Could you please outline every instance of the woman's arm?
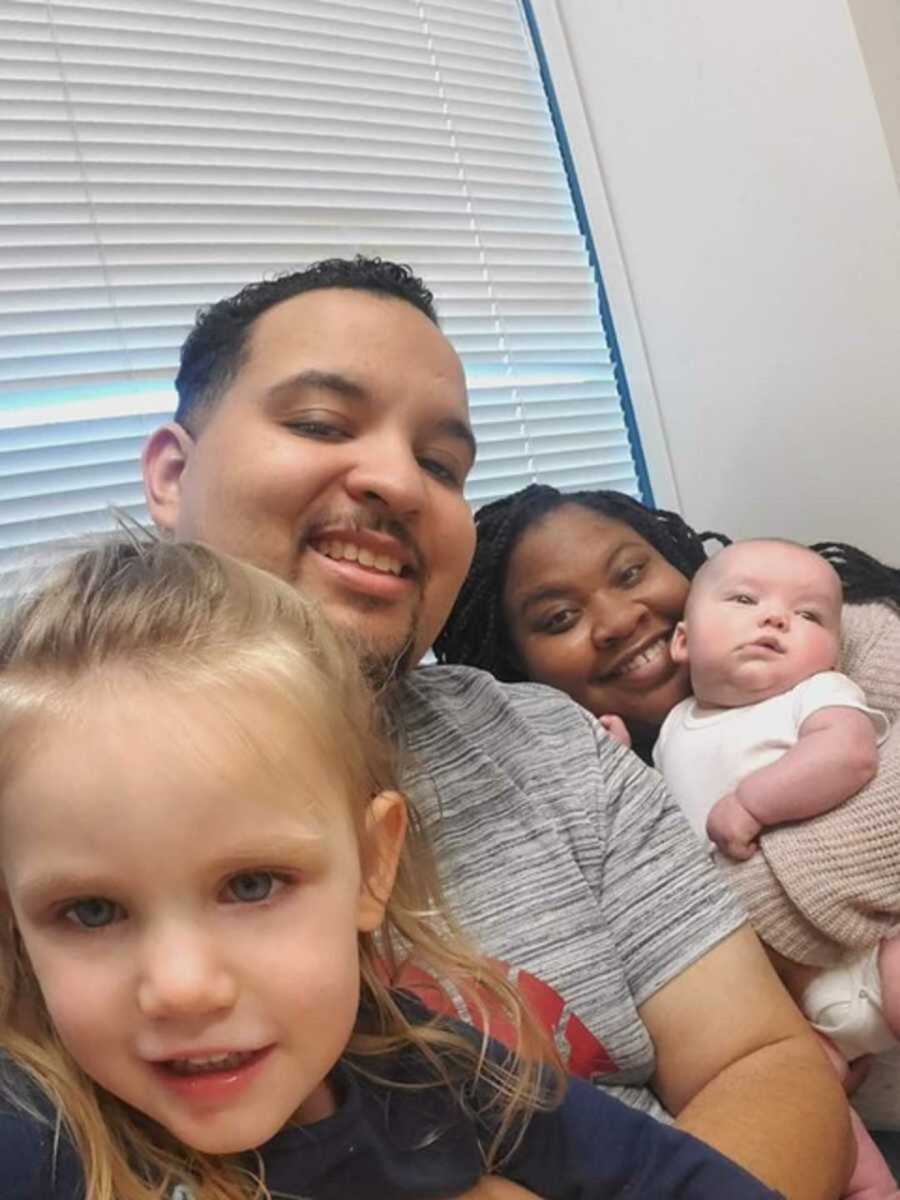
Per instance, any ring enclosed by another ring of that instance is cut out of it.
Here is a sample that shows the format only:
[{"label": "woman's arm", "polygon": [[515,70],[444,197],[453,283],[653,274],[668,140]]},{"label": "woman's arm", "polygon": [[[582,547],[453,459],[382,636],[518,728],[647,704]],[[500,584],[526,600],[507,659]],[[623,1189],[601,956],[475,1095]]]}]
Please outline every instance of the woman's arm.
[{"label": "woman's arm", "polygon": [[753,932],[747,927],[734,932],[643,1003],[639,1012],[654,1041],[657,1058],[654,1089],[679,1126],[722,1152],[791,1200],[831,1200],[840,1196],[854,1163],[847,1104],[836,1075],[812,1033],[775,974]]}]

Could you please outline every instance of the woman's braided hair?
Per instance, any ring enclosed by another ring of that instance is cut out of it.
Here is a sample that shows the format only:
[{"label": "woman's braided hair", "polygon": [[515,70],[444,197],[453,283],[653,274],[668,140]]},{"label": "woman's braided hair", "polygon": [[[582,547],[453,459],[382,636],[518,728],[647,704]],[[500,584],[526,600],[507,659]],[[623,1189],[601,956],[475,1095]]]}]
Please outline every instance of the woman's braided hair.
[{"label": "woman's braided hair", "polygon": [[[445,626],[433,646],[439,662],[460,663],[484,669],[502,681],[517,682],[526,679],[513,654],[502,604],[509,557],[523,532],[555,510],[570,504],[629,525],[689,580],[708,557],[704,543],[714,539],[727,546],[731,539],[719,533],[695,531],[677,514],[660,509],[650,509],[626,494],[603,490],[564,493],[549,485],[533,484],[509,496],[482,507],[476,514],[477,543],[472,565]],[[832,563],[842,582],[847,603],[883,600],[900,604],[900,569],[888,566],[853,546],[838,542],[821,542],[810,547]]]},{"label": "woman's braided hair", "polygon": [[574,505],[630,526],[689,579],[708,557],[703,542],[715,538],[725,545],[730,540],[716,533],[696,533],[679,515],[660,509],[649,509],[631,497],[620,492],[601,490],[564,493],[549,485],[531,484],[518,492],[482,507],[476,514],[477,543],[472,565],[451,613],[433,648],[439,662],[464,664],[484,669],[505,682],[525,681],[526,677],[514,660],[503,609],[503,593],[510,554],[524,531],[560,507]]}]

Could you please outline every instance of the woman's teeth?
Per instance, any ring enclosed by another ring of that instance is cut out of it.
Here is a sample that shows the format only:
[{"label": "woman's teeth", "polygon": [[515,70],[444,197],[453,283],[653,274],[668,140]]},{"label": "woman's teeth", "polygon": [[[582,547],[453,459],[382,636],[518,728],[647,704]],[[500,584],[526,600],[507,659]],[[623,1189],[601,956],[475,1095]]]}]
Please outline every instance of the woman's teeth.
[{"label": "woman's teeth", "polygon": [[625,675],[657,659],[666,652],[668,644],[668,637],[664,635],[643,650],[634,655],[621,665],[612,673],[614,677]]},{"label": "woman's teeth", "polygon": [[358,562],[361,566],[400,576],[404,565],[398,560],[388,555],[382,553],[376,554],[367,548],[335,540],[320,543],[319,548],[321,553],[330,558],[339,561]]}]

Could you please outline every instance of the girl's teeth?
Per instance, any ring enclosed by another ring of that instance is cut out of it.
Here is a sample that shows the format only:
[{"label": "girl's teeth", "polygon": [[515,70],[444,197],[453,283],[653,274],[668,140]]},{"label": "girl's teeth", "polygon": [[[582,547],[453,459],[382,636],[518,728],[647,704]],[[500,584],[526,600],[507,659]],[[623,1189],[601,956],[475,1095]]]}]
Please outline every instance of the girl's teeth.
[{"label": "girl's teeth", "polygon": [[191,1074],[209,1072],[237,1067],[252,1056],[240,1051],[203,1058],[172,1059],[169,1064],[172,1070],[179,1074]]}]

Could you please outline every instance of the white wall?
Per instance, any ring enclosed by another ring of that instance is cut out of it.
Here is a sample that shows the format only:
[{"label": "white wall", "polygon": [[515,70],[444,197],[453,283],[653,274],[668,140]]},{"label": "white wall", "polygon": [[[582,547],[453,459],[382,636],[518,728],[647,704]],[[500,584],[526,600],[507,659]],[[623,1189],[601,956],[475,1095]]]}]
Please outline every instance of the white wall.
[{"label": "white wall", "polygon": [[[690,521],[741,536],[767,532],[807,540],[846,539],[900,563],[900,194],[876,101],[847,0],[534,0],[534,8],[569,133],[625,357],[658,502],[677,504]],[[878,70],[889,75],[889,47],[881,46]]]}]

